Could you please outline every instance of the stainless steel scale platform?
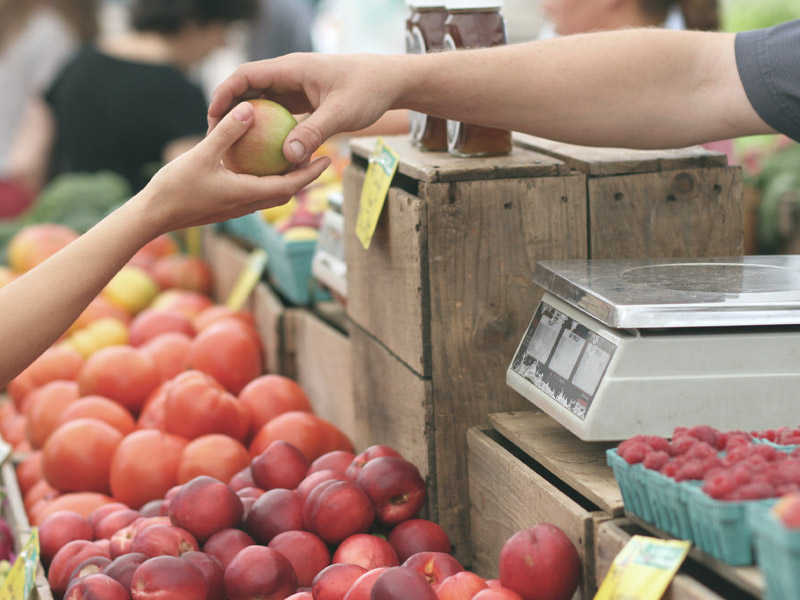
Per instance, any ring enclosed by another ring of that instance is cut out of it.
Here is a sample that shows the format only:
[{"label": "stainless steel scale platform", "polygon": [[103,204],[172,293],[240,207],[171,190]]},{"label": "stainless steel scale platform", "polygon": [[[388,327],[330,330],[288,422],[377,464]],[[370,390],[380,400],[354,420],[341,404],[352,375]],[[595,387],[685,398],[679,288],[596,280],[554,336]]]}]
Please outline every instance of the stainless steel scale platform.
[{"label": "stainless steel scale platform", "polygon": [[723,430],[739,429],[750,430],[800,424],[800,257],[775,255],[698,259],[541,261],[535,266],[534,281],[546,291],[507,371],[507,384],[584,440],[619,440],[638,434],[670,436],[674,427],[708,424]]}]

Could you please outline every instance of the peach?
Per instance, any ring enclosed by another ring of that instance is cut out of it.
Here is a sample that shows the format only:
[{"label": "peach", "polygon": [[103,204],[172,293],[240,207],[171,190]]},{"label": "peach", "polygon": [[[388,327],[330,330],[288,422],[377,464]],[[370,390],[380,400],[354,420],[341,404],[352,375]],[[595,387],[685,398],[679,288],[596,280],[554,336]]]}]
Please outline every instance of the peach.
[{"label": "peach", "polygon": [[220,531],[211,536],[205,543],[202,551],[218,559],[224,571],[236,554],[244,548],[255,544],[255,540],[245,532],[238,529],[231,528]]},{"label": "peach", "polygon": [[375,582],[379,576],[390,567],[380,567],[370,570],[363,574],[354,582],[345,595],[343,600],[370,600],[371,592]]},{"label": "peach", "polygon": [[295,490],[304,502],[308,497],[312,490],[318,485],[326,481],[350,481],[343,473],[329,469],[324,469],[307,475]]},{"label": "peach", "polygon": [[357,565],[347,564],[332,564],[319,572],[313,580],[311,588],[314,600],[342,600],[349,589],[350,589],[357,579],[367,572],[364,568]]},{"label": "peach", "polygon": [[55,512],[48,516],[39,527],[40,554],[44,565],[49,565],[58,550],[70,541],[77,540],[85,540],[90,541],[94,539],[91,526],[88,520],[77,512],[64,510]]},{"label": "peach", "polygon": [[203,543],[216,532],[239,525],[244,509],[240,497],[226,484],[209,476],[198,476],[181,486],[169,503],[169,516],[173,525],[183,528],[193,535],[198,542]]},{"label": "peach", "polygon": [[317,497],[313,491],[305,503],[311,503],[310,518],[310,529],[316,533],[324,540],[329,543],[339,543],[353,534],[366,532],[374,521],[374,510],[367,495],[353,483],[348,481],[335,481],[322,484],[323,488]]},{"label": "peach", "polygon": [[399,524],[389,533],[388,540],[397,553],[400,561],[404,562],[411,556],[419,552],[436,552],[451,553],[451,545],[448,535],[439,525],[431,521],[423,519],[412,519]]},{"label": "peach", "polygon": [[70,583],[76,579],[98,573],[102,573],[106,566],[111,563],[111,559],[106,556],[93,556],[86,559],[76,566],[69,577]]},{"label": "peach", "polygon": [[179,598],[183,600],[207,600],[208,586],[205,577],[200,569],[190,562],[174,556],[157,556],[144,561],[134,572],[131,588],[131,593],[133,600],[159,600],[163,598]]},{"label": "peach", "polygon": [[289,560],[296,572],[298,587],[309,587],[315,576],[323,569],[331,564],[331,555],[324,541],[313,533],[304,531],[287,531],[277,535],[269,542],[268,547],[279,552]]},{"label": "peach", "polygon": [[282,600],[297,591],[297,579],[291,563],[280,553],[272,549],[262,546],[253,545],[242,549],[231,561],[225,570],[224,576],[225,586],[229,600]]},{"label": "peach", "polygon": [[256,486],[265,490],[280,488],[294,490],[304,479],[309,466],[302,452],[293,445],[281,440],[276,440],[257,456],[252,459],[251,466],[252,477]]},{"label": "peach", "polygon": [[111,563],[104,568],[103,573],[122,584],[125,589],[130,591],[134,573],[140,564],[146,561],[148,557],[140,553],[128,553],[113,559]]},{"label": "peach", "polygon": [[265,490],[255,487],[246,487],[236,491],[236,493],[241,499],[250,498],[254,500],[258,498],[265,493]]},{"label": "peach", "polygon": [[355,458],[354,453],[344,450],[338,450],[329,452],[321,456],[312,462],[307,471],[306,476],[310,475],[316,472],[324,470],[330,470],[342,473],[346,473],[347,469]]},{"label": "peach", "polygon": [[196,551],[200,548],[195,538],[187,531],[178,527],[167,525],[152,525],[134,534],[131,546],[131,552],[139,552],[149,557],[164,556],[171,556],[178,557],[187,552]]},{"label": "peach", "polygon": [[106,575],[99,573],[95,573],[84,576],[73,582],[69,587],[64,598],[66,600],[130,600],[130,596],[128,591],[123,585]]},{"label": "peach", "polygon": [[581,564],[579,555],[575,547],[562,530],[552,524],[542,523],[531,528],[517,532],[504,545],[501,551],[499,561],[499,573],[502,586],[518,593],[525,600],[534,600],[567,599],[572,597],[580,582]]},{"label": "peach", "polygon": [[101,521],[95,523],[94,532],[95,539],[110,539],[113,534],[132,523],[136,520],[142,518],[141,512],[130,509],[122,509],[106,515]]},{"label": "peach", "polygon": [[108,515],[119,510],[131,508],[128,505],[121,502],[110,502],[99,507],[92,511],[87,518],[90,524],[94,528],[95,524]]},{"label": "peach", "polygon": [[521,596],[515,592],[506,588],[500,587],[490,588],[479,591],[471,600],[522,600]]},{"label": "peach", "polygon": [[132,541],[136,531],[136,527],[134,524],[130,524],[114,533],[109,540],[109,554],[112,559],[115,559],[132,551]]},{"label": "peach", "polygon": [[262,544],[268,544],[272,538],[282,532],[303,529],[303,502],[295,492],[287,489],[273,489],[266,492],[255,501],[248,515],[246,529],[255,540]]},{"label": "peach", "polygon": [[414,464],[400,457],[386,456],[373,459],[365,464],[356,478],[356,485],[366,493],[374,507],[376,520],[385,525],[395,525],[415,517],[425,502],[426,488],[425,482]]},{"label": "peach", "polygon": [[411,556],[404,562],[402,566],[414,569],[426,578],[426,579],[432,586],[436,587],[447,578],[454,574],[464,571],[463,567],[458,560],[449,554],[437,552],[421,552]]},{"label": "peach", "polygon": [[374,445],[369,447],[361,453],[355,456],[351,463],[346,470],[346,474],[351,480],[355,480],[362,468],[371,460],[376,458],[390,456],[402,458],[401,454],[391,447],[383,445]]},{"label": "peach", "polygon": [[228,484],[235,492],[246,487],[256,487],[252,477],[252,473],[249,465],[248,465],[232,477]]},{"label": "peach", "polygon": [[224,571],[218,560],[212,556],[203,552],[193,551],[182,554],[181,558],[190,562],[200,569],[205,577],[208,587],[208,600],[226,600],[225,586],[224,581]]},{"label": "peach", "polygon": [[164,516],[168,516],[168,506],[163,499],[156,499],[146,503],[138,510],[142,517]]},{"label": "peach", "polygon": [[305,591],[301,591],[286,598],[286,600],[314,600],[311,592]]},{"label": "peach", "polygon": [[439,600],[469,600],[481,590],[487,589],[487,585],[485,580],[476,574],[468,571],[462,571],[449,576],[436,587],[436,592]]},{"label": "peach", "polygon": [[417,600],[437,600],[437,594],[424,577],[414,570],[402,567],[394,567],[388,569],[379,576],[374,583],[370,596],[371,600],[406,600],[410,598]]},{"label": "peach", "polygon": [[386,540],[378,536],[367,534],[355,534],[342,541],[333,556],[333,563],[340,563],[357,564],[369,570],[381,567],[391,567],[400,565],[396,552]]},{"label": "peach", "polygon": [[48,571],[48,581],[54,594],[59,597],[63,596],[69,582],[69,578],[76,567],[85,560],[93,556],[105,556],[103,550],[94,543],[86,540],[72,540],[58,550],[51,561]]}]

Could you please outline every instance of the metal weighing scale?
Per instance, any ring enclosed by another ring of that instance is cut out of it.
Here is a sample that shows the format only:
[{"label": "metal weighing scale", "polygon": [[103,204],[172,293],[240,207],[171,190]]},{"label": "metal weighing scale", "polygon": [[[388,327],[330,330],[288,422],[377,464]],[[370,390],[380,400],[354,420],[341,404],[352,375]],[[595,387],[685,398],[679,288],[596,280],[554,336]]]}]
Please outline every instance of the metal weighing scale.
[{"label": "metal weighing scale", "polygon": [[697,259],[540,261],[536,266],[533,280],[546,291],[507,371],[507,384],[585,441],[620,440],[639,433],[670,437],[675,426],[706,424],[725,430],[750,430],[800,425],[800,256],[746,256],[727,258]]}]

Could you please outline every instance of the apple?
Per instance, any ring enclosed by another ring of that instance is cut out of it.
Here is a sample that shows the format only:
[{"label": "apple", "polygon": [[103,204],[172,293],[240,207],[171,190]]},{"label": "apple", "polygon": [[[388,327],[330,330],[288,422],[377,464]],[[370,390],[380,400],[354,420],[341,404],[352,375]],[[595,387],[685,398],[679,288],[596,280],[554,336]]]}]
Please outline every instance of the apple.
[{"label": "apple", "polygon": [[303,502],[295,492],[287,489],[273,489],[266,492],[255,501],[247,517],[246,529],[258,543],[267,544],[277,535],[283,532],[304,529],[303,514]]},{"label": "apple", "polygon": [[169,502],[169,515],[171,523],[188,531],[199,543],[203,543],[215,533],[224,529],[235,527],[241,521],[244,509],[241,499],[227,484],[208,476],[198,476],[182,485]]},{"label": "apple", "polygon": [[437,595],[433,588],[417,571],[403,567],[394,567],[388,569],[379,576],[373,585],[370,596],[371,600],[407,600],[411,598],[415,600],[438,600]]},{"label": "apple", "polygon": [[297,591],[297,578],[291,563],[280,553],[267,547],[254,545],[245,548],[236,555],[225,570],[224,579],[229,600],[283,600]]},{"label": "apple", "polygon": [[396,525],[417,515],[425,501],[426,486],[416,466],[412,463],[400,457],[385,456],[371,460],[362,467],[355,480],[356,485],[365,492],[374,506],[376,520],[385,525]]},{"label": "apple", "polygon": [[39,528],[39,535],[40,551],[43,563],[48,566],[60,548],[69,542],[75,540],[83,540],[90,541],[94,539],[92,527],[87,519],[77,512],[71,511],[56,511],[43,520]]},{"label": "apple", "polygon": [[148,560],[148,557],[140,553],[127,553],[112,560],[112,562],[105,566],[103,573],[122,584],[126,590],[130,590],[134,574],[139,565]]},{"label": "apple", "polygon": [[249,465],[234,475],[228,483],[229,487],[235,491],[238,491],[243,488],[250,487],[256,487],[252,477],[252,473]]},{"label": "apple", "polygon": [[63,600],[130,600],[130,596],[128,591],[123,585],[106,575],[99,573],[94,573],[80,578],[72,583],[67,590]]},{"label": "apple", "polygon": [[471,599],[474,600],[522,600],[521,596],[515,592],[509,589],[501,587],[496,587],[494,588],[490,587],[480,591]]},{"label": "apple", "polygon": [[308,464],[302,452],[290,443],[280,440],[276,440],[251,461],[251,471],[254,483],[258,487],[265,490],[280,488],[293,490],[305,479]]},{"label": "apple", "polygon": [[347,469],[355,458],[354,453],[343,450],[339,450],[326,453],[314,460],[309,467],[306,476],[310,475],[316,472],[324,470],[330,470],[342,473],[346,473]]},{"label": "apple", "polygon": [[203,552],[196,551],[192,551],[181,555],[181,559],[189,561],[202,571],[208,586],[208,600],[226,600],[225,586],[224,581],[224,571],[219,561],[212,556]]},{"label": "apple", "polygon": [[309,496],[304,507],[309,509],[311,530],[318,534],[325,541],[332,544],[339,543],[353,534],[366,532],[373,523],[375,512],[367,495],[351,481],[334,481],[320,484]]},{"label": "apple", "polygon": [[106,556],[93,556],[86,559],[76,566],[70,575],[69,580],[71,582],[79,578],[98,573],[102,573],[105,567],[112,562],[110,558]]},{"label": "apple", "polygon": [[356,564],[370,570],[381,567],[392,567],[400,565],[396,552],[386,540],[378,536],[367,534],[355,534],[342,541],[334,553],[333,562],[338,563]]},{"label": "apple", "polygon": [[189,561],[173,556],[157,556],[147,560],[140,565],[134,573],[131,588],[132,600],[153,600],[163,598],[179,598],[183,600],[207,600],[208,592],[208,586],[205,577],[200,569]]},{"label": "apple", "polygon": [[315,488],[320,484],[327,481],[350,481],[344,473],[328,469],[324,469],[307,475],[295,490],[304,502]]},{"label": "apple", "polygon": [[552,524],[542,523],[531,528],[520,531],[507,540],[501,551],[499,561],[499,576],[502,586],[518,593],[525,600],[567,600],[573,596],[580,582],[581,564],[579,555],[575,547],[562,530]]},{"label": "apple", "polygon": [[343,600],[370,600],[371,591],[378,577],[390,567],[380,567],[371,570],[363,574],[354,582],[345,595]]},{"label": "apple", "polygon": [[122,509],[106,515],[101,521],[95,523],[94,532],[95,539],[110,539],[116,532],[132,523],[138,519],[142,518],[141,512],[130,509]]},{"label": "apple", "polygon": [[224,166],[233,172],[261,176],[284,174],[293,167],[283,154],[283,144],[290,131],[297,125],[297,121],[289,111],[277,103],[264,99],[246,100],[254,109],[253,122],[244,135],[233,144],[223,157]]},{"label": "apple", "polygon": [[277,535],[268,543],[268,547],[280,553],[287,558],[294,568],[297,578],[298,587],[310,587],[315,576],[322,570],[331,564],[331,555],[324,541],[313,533],[304,531],[287,531]]},{"label": "apple", "polygon": [[199,550],[198,543],[191,533],[181,528],[168,525],[153,525],[134,534],[131,546],[131,552],[139,552],[149,557],[153,557],[165,555],[177,557],[187,552]]},{"label": "apple", "polygon": [[436,552],[451,553],[451,544],[448,536],[442,527],[431,521],[423,519],[412,519],[399,524],[389,533],[388,540],[397,553],[400,561],[404,562],[411,556],[419,552]]},{"label": "apple", "polygon": [[421,552],[413,555],[403,562],[402,566],[413,569],[420,573],[432,586],[436,587],[447,578],[454,574],[464,571],[463,567],[459,561],[449,554],[438,552]]},{"label": "apple", "polygon": [[436,592],[439,600],[470,600],[479,592],[487,588],[486,580],[474,573],[467,571],[462,571],[449,576],[436,586]]},{"label": "apple", "polygon": [[80,563],[93,556],[107,556],[102,549],[93,542],[85,540],[73,540],[64,545],[54,556],[48,570],[48,581],[55,596],[62,597],[65,593],[71,574]]},{"label": "apple", "polygon": [[359,472],[370,460],[381,457],[387,456],[402,457],[401,454],[391,447],[384,445],[374,445],[369,447],[361,453],[355,456],[351,463],[346,470],[346,474],[350,479],[355,480]]},{"label": "apple", "polygon": [[357,579],[367,572],[364,568],[357,565],[349,564],[332,564],[318,573],[312,582],[311,589],[314,600],[342,600],[349,589],[350,589]]},{"label": "apple", "polygon": [[238,552],[247,547],[255,544],[255,540],[245,532],[238,529],[231,528],[220,531],[211,536],[205,543],[203,547],[203,551],[217,559],[220,563],[224,570]]}]

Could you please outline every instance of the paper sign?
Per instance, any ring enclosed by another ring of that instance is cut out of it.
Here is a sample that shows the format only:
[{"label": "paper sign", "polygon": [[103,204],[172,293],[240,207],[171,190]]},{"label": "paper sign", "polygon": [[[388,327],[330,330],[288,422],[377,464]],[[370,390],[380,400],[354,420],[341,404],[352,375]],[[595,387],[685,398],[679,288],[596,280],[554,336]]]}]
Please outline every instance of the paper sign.
[{"label": "paper sign", "polygon": [[254,248],[250,253],[247,264],[235,283],[230,293],[226,302],[226,306],[230,309],[234,311],[240,310],[252,293],[255,287],[260,279],[268,261],[268,256],[265,250],[258,248]]},{"label": "paper sign", "polygon": [[17,557],[6,578],[0,587],[0,600],[26,600],[35,586],[39,556],[39,547],[38,530],[33,528],[28,539]]},{"label": "paper sign", "polygon": [[399,161],[398,155],[384,143],[383,138],[378,138],[376,147],[369,159],[369,163],[361,193],[359,210],[356,223],[356,234],[364,249],[368,249],[375,231],[393,177],[397,169]]},{"label": "paper sign", "polygon": [[633,536],[614,560],[608,573],[596,595],[594,600],[660,600],[689,552],[692,543],[682,540],[664,540],[642,536]]}]

